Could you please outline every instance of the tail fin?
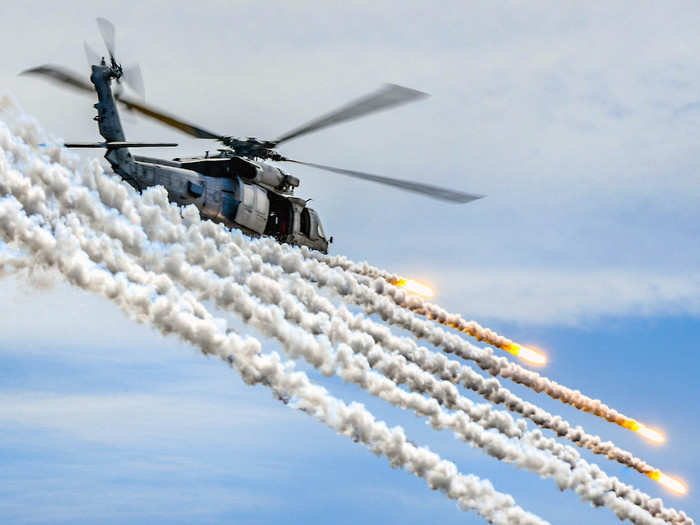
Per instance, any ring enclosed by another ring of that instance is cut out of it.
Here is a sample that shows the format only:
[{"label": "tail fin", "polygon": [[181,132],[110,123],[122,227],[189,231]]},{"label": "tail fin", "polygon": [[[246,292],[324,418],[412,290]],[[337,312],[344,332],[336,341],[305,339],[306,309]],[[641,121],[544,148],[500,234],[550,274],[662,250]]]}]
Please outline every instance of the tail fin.
[{"label": "tail fin", "polygon": [[111,81],[114,77],[114,73],[112,69],[105,65],[93,65],[90,79],[95,86],[98,98],[98,103],[94,106],[98,112],[97,120],[100,133],[107,142],[125,142],[125,137],[123,129],[116,106],[111,87]]}]

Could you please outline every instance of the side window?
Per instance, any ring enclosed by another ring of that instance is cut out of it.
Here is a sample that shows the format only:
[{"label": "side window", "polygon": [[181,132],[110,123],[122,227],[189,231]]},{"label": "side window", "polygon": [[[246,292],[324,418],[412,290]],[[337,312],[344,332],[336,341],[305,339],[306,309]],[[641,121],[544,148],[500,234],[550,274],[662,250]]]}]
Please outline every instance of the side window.
[{"label": "side window", "polygon": [[300,227],[301,233],[308,237],[310,236],[310,215],[308,209],[304,208],[301,213],[300,222]]},{"label": "side window", "polygon": [[187,190],[190,196],[197,198],[202,197],[202,196],[204,192],[204,188],[202,185],[196,184],[190,181],[188,181],[187,186]]}]

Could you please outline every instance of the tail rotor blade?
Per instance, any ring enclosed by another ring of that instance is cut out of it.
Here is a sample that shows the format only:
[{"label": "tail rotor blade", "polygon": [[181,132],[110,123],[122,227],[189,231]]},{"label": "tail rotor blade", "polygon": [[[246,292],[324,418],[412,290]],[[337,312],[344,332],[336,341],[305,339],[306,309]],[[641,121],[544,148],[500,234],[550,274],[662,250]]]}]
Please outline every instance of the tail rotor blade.
[{"label": "tail rotor blade", "polygon": [[114,61],[115,59],[115,29],[112,23],[101,17],[97,17],[97,24],[100,31],[106,47],[109,53],[111,60]]},{"label": "tail rotor blade", "polygon": [[91,48],[87,42],[84,42],[84,47],[85,53],[88,63],[90,66],[94,65],[98,65],[100,62],[100,58],[98,54]]},{"label": "tail rotor blade", "polygon": [[130,88],[141,97],[145,99],[145,92],[143,79],[140,66],[136,63],[135,65],[124,68],[123,73],[123,77],[125,81]]}]

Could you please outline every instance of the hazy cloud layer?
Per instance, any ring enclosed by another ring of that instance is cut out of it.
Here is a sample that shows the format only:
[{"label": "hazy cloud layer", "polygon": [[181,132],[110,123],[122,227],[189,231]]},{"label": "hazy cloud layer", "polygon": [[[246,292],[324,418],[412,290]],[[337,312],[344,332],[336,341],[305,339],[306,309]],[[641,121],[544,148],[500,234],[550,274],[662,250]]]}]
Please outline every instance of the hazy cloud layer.
[{"label": "hazy cloud layer", "polygon": [[448,290],[452,308],[465,310],[470,316],[528,323],[576,324],[609,316],[637,316],[644,317],[674,315],[700,315],[700,274],[658,274],[607,269],[570,271],[520,268],[492,269],[473,268],[439,275],[440,289]]},{"label": "hazy cloud layer", "polygon": [[[0,394],[0,425],[7,427],[21,427],[59,432],[70,437],[114,446],[135,445],[157,447],[175,433],[179,439],[198,438],[210,428],[233,432],[240,426],[244,426],[250,431],[236,437],[236,443],[240,445],[257,443],[261,446],[270,446],[274,440],[269,439],[267,444],[259,442],[265,438],[264,430],[267,421],[272,419],[278,422],[285,419],[291,424],[299,419],[292,411],[282,409],[262,412],[256,407],[250,407],[245,404],[233,405],[214,400],[196,399],[191,396],[181,398],[168,394],[125,393],[73,395],[33,392],[16,392]],[[212,440],[220,444],[231,439],[221,435]]]},{"label": "hazy cloud layer", "polygon": [[[487,195],[487,199],[465,206],[450,206],[299,167],[290,170],[304,178],[299,194],[313,199],[335,241],[332,251],[397,269],[407,258],[422,271],[469,268],[487,272],[503,267],[505,280],[513,267],[544,268],[559,282],[568,272],[573,287],[581,268],[604,273],[630,270],[644,289],[647,275],[697,275],[700,183],[695,135],[700,127],[700,59],[697,54],[700,10],[693,2],[674,2],[674,7],[633,3],[570,5],[547,1],[523,4],[443,2],[438,10],[431,4],[357,1],[341,4],[303,3],[211,2],[196,6],[177,1],[164,11],[160,3],[145,3],[126,11],[110,3],[73,2],[73,9],[34,12],[17,2],[5,6],[5,13],[22,32],[3,31],[0,43],[15,49],[0,72],[0,84],[18,97],[26,110],[40,117],[46,127],[74,141],[96,138],[92,101],[33,79],[15,77],[19,70],[45,62],[57,62],[86,72],[81,40],[100,45],[93,17],[107,15],[117,26],[118,51],[125,62],[139,61],[144,71],[148,100],[212,129],[236,135],[271,138],[386,81],[402,83],[433,94],[426,101],[290,142],[283,150],[293,157],[429,182],[436,182]],[[127,134],[135,139],[177,140],[182,146],[177,153],[190,154],[216,146],[206,141],[193,141],[155,124],[127,117]]]}]

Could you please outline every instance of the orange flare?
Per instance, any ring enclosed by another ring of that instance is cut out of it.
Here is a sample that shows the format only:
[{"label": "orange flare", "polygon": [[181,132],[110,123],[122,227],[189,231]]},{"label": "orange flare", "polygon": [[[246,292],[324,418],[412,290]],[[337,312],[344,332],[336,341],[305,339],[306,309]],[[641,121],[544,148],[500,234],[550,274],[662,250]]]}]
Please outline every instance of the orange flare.
[{"label": "orange flare", "polygon": [[434,293],[432,289],[428,285],[419,282],[412,279],[401,279],[392,283],[399,287],[405,288],[408,291],[424,297],[433,297]]},{"label": "orange flare", "polygon": [[656,443],[661,443],[665,442],[665,436],[659,431],[641,424],[637,432],[644,437],[649,440]]},{"label": "orange flare", "polygon": [[536,350],[515,344],[511,344],[503,348],[503,349],[533,365],[542,366],[547,363],[547,359],[546,355]]},{"label": "orange flare", "polygon": [[659,471],[653,471],[648,473],[647,472],[647,476],[656,481],[665,487],[676,493],[680,495],[686,495],[688,490],[686,485],[678,479],[667,475]]},{"label": "orange flare", "polygon": [[653,428],[647,426],[641,423],[631,420],[626,420],[622,425],[622,426],[639,434],[646,439],[655,443],[659,444],[664,443],[666,439],[663,433]]}]

